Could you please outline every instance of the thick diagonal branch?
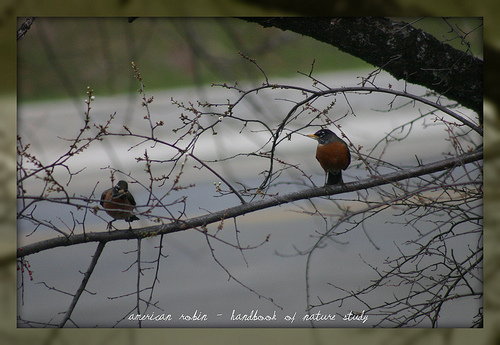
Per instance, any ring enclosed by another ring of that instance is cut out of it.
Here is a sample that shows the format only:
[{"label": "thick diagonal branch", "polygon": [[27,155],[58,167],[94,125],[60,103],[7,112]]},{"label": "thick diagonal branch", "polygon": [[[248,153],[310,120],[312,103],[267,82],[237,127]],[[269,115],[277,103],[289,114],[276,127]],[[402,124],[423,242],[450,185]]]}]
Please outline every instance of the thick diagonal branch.
[{"label": "thick diagonal branch", "polygon": [[215,212],[185,220],[162,225],[152,226],[131,230],[120,230],[109,232],[100,232],[74,235],[66,237],[58,237],[31,244],[18,248],[17,257],[19,258],[45,250],[61,246],[67,246],[95,241],[102,242],[148,237],[156,235],[172,233],[205,226],[225,219],[237,217],[245,214],[268,208],[301,200],[349,192],[371,188],[411,178],[449,169],[483,159],[483,149],[424,165],[366,179],[361,181],[348,183],[344,185],[311,188],[291,193],[270,197],[260,200],[243,204]]}]

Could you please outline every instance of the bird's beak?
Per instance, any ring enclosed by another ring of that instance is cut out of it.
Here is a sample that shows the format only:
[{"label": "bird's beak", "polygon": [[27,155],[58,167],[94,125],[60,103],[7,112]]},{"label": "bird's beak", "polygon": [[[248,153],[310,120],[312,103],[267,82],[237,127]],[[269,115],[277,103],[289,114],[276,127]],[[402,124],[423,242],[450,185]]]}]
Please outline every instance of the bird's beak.
[{"label": "bird's beak", "polygon": [[314,134],[308,134],[307,136],[311,138],[316,139],[318,138],[318,136]]}]

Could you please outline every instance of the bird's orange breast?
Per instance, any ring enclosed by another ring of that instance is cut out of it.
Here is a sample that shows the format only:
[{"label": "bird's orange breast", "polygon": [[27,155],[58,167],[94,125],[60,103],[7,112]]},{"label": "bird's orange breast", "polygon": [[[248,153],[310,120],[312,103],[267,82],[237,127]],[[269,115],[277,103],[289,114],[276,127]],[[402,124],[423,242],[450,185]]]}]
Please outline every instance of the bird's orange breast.
[{"label": "bird's orange breast", "polygon": [[349,150],[347,146],[344,142],[334,142],[327,144],[319,144],[317,148],[316,157],[322,167],[326,171],[332,171],[334,172],[347,169],[350,163],[350,154]]},{"label": "bird's orange breast", "polygon": [[134,208],[126,198],[122,198],[118,197],[113,199],[113,196],[111,190],[105,194],[104,199],[102,205],[105,211],[112,217],[116,219],[125,219],[131,216],[132,212]]}]

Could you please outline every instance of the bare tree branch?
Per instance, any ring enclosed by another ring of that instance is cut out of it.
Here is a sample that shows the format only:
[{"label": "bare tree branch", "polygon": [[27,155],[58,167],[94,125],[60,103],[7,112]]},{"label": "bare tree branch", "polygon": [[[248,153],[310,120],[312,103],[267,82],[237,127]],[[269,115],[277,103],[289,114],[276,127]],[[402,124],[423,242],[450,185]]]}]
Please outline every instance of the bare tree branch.
[{"label": "bare tree branch", "polygon": [[31,27],[36,18],[37,17],[28,17],[21,25],[18,30],[17,33],[17,40],[19,40],[23,38],[27,33]]},{"label": "bare tree branch", "polygon": [[267,208],[300,200],[349,192],[375,187],[410,178],[445,170],[454,167],[466,164],[483,159],[482,148],[480,150],[444,160],[384,175],[377,178],[370,178],[361,181],[332,186],[312,188],[283,195],[279,195],[229,208],[228,209],[173,223],[130,230],[119,230],[115,231],[72,235],[67,237],[58,237],[31,244],[17,249],[17,257],[21,258],[45,250],[62,246],[67,246],[96,241],[100,242],[149,237],[156,235],[172,233],[198,227],[202,227],[228,218],[232,218]]},{"label": "bare tree branch", "polygon": [[94,269],[105,246],[106,242],[99,242],[99,243],[93,256],[89,267],[85,273],[82,281],[63,319],[59,325],[60,328],[62,328],[70,318],[73,311],[91,276]]}]

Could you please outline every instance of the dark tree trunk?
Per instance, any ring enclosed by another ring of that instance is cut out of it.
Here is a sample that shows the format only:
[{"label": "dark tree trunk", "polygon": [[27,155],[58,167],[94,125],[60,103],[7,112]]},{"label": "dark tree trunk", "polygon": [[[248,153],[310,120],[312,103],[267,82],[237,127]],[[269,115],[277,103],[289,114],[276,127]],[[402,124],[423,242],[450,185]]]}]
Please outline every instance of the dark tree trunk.
[{"label": "dark tree trunk", "polygon": [[483,61],[438,40],[433,36],[408,24],[381,17],[312,18],[294,17],[279,18],[243,18],[248,21],[258,23],[265,27],[276,27],[284,30],[288,30],[308,36],[336,47],[342,51],[346,52],[386,71],[396,78],[426,87],[473,110],[482,116],[483,96]]}]

